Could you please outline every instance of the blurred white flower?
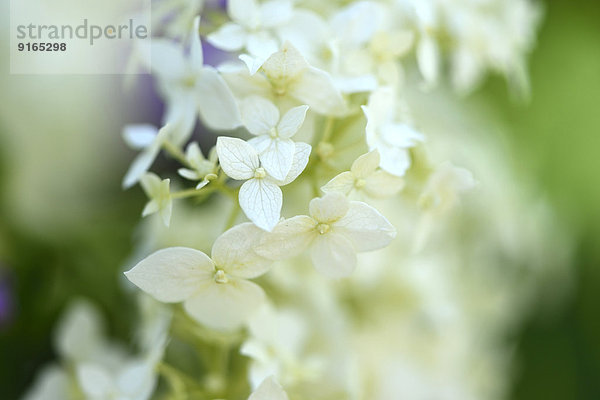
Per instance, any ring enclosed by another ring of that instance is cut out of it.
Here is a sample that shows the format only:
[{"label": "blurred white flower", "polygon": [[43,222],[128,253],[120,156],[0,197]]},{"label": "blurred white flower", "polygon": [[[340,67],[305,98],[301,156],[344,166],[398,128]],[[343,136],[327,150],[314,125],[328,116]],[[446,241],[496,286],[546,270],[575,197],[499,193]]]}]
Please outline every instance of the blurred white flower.
[{"label": "blurred white flower", "polygon": [[258,307],[263,303],[265,295],[261,287],[248,280],[264,274],[270,267],[271,261],[255,253],[253,249],[259,242],[262,231],[250,223],[244,223],[230,229],[217,238],[212,247],[211,258],[201,251],[183,247],[173,247],[160,250],[145,258],[124,275],[138,287],[158,300],[167,303],[182,303],[187,313],[199,322],[217,330],[230,330],[238,327],[247,320]]},{"label": "blurred white flower", "polygon": [[207,37],[208,41],[217,48],[227,51],[238,51],[245,48],[250,55],[264,62],[269,56],[278,50],[279,43],[272,30],[286,23],[292,15],[293,9],[292,1],[284,0],[271,0],[260,3],[255,0],[229,0],[227,4],[227,11],[233,22],[226,23]]},{"label": "blurred white flower", "polygon": [[389,197],[399,192],[404,187],[404,180],[385,171],[379,169],[380,160],[379,151],[375,149],[361,156],[354,161],[351,167],[350,171],[343,172],[332,179],[320,189],[325,193],[332,192],[339,192],[347,196],[357,194],[373,198],[382,198]]},{"label": "blurred white flower", "polygon": [[326,275],[333,278],[341,278],[349,275],[354,271],[357,262],[356,253],[375,250],[387,246],[396,235],[396,230],[378,211],[363,202],[349,201],[341,193],[334,192],[326,194],[324,197],[311,200],[309,207],[310,216],[296,216],[281,222],[275,227],[271,233],[265,234],[256,250],[259,254],[274,260],[281,260],[298,254],[309,247],[311,252],[311,259],[316,269]]},{"label": "blurred white flower", "polygon": [[178,174],[187,179],[194,181],[201,181],[197,184],[196,189],[200,189],[208,184],[212,180],[217,179],[218,168],[217,163],[218,159],[215,148],[211,149],[208,160],[204,157],[200,148],[197,142],[191,142],[186,149],[186,159],[192,169],[186,168],[182,168],[178,169]]},{"label": "blurred white flower", "polygon": [[159,213],[165,225],[169,227],[172,210],[172,200],[170,190],[170,179],[165,179],[161,180],[155,173],[146,173],[141,179],[140,183],[149,200],[143,210],[142,215],[144,217],[155,213]]},{"label": "blurred white flower", "polygon": [[220,164],[224,172],[233,179],[246,181],[241,187],[239,193],[239,203],[246,216],[259,227],[269,232],[279,221],[282,204],[282,192],[280,187],[289,184],[297,178],[307,165],[311,149],[310,145],[300,142],[296,143],[291,164],[291,168],[283,180],[278,180],[271,176],[261,164],[258,152],[252,145],[238,138],[219,137],[216,146]]},{"label": "blurred white flower", "polygon": [[367,119],[366,134],[366,139],[370,150],[377,149],[381,159],[380,165],[383,170],[400,177],[404,175],[411,164],[409,149],[424,140],[424,136],[405,123],[396,120],[396,101],[394,91],[390,88],[385,87],[376,90],[370,95],[368,105],[362,108]]},{"label": "blurred white flower", "polygon": [[215,69],[203,64],[203,53],[199,35],[199,26],[200,20],[197,16],[189,40],[190,46],[189,55],[185,56],[184,47],[166,39],[153,39],[151,46],[151,64],[152,72],[158,77],[160,86],[166,97],[167,109],[164,120],[173,126],[174,144],[179,145],[185,143],[191,134],[199,113],[202,120],[209,128],[225,130],[233,129],[241,125],[238,107],[232,94],[223,79]]},{"label": "blurred white flower", "polygon": [[433,173],[428,180],[424,190],[419,198],[418,203],[423,211],[439,214],[446,212],[458,204],[460,199],[459,194],[474,187],[476,183],[471,172],[464,168],[457,167],[449,162],[444,162]]},{"label": "blurred white flower", "polygon": [[241,111],[243,124],[251,134],[258,136],[249,141],[258,151],[261,164],[268,174],[277,180],[284,180],[291,168],[296,145],[291,139],[300,128],[304,121],[308,106],[301,106],[295,107],[286,112],[281,119],[278,108],[267,99],[257,96],[245,98],[241,105]]}]

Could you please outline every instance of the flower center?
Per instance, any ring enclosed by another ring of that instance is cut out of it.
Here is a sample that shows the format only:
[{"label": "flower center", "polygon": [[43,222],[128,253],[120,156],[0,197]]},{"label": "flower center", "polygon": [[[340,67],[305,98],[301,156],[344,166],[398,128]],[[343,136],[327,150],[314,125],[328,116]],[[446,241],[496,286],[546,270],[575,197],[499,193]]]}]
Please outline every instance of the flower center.
[{"label": "flower center", "polygon": [[224,271],[218,268],[214,275],[214,279],[216,283],[221,284],[228,283],[228,279]]},{"label": "flower center", "polygon": [[319,223],[316,228],[318,232],[322,235],[327,233],[330,229],[330,227],[329,225],[324,223]]},{"label": "flower center", "polygon": [[269,134],[271,138],[277,138],[278,136],[278,132],[276,128],[277,127],[273,127],[269,130]]},{"label": "flower center", "polygon": [[266,177],[266,171],[261,167],[260,167],[256,169],[254,173],[254,177],[258,179],[261,179]]},{"label": "flower center", "polygon": [[366,182],[364,179],[357,179],[355,182],[354,186],[358,189],[359,189],[365,186]]}]

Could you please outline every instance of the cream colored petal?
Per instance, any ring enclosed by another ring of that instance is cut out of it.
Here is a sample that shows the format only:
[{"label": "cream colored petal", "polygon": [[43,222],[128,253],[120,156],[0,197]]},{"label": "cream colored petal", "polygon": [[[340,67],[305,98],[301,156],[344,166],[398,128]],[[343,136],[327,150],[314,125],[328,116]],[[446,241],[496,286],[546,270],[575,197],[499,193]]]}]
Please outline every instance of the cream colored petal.
[{"label": "cream colored petal", "polygon": [[227,273],[236,277],[248,279],[257,277],[265,273],[270,267],[273,262],[257,254],[254,249],[260,242],[262,237],[265,232],[251,223],[242,223],[230,229],[217,238],[213,245],[211,256],[218,269],[222,269]]},{"label": "cream colored petal", "polygon": [[344,236],[331,232],[316,237],[311,246],[311,259],[315,268],[321,273],[332,278],[340,278],[348,276],[353,272],[356,267],[356,250],[352,242]]},{"label": "cream colored petal", "polygon": [[358,252],[370,251],[387,246],[396,235],[396,229],[390,224],[388,220],[375,209],[365,203],[356,201],[352,201],[346,215],[333,224],[333,231],[341,234],[350,239]]},{"label": "cream colored petal", "polygon": [[223,330],[231,330],[239,327],[258,309],[265,299],[265,294],[261,287],[247,280],[230,278],[227,283],[216,283],[214,280],[205,282],[193,296],[184,302],[184,307],[187,313],[199,322],[208,326],[214,329]]},{"label": "cream colored petal", "polygon": [[308,105],[317,113],[335,115],[342,115],[346,110],[346,106],[345,101],[340,92],[336,87],[330,75],[324,71],[313,67],[309,67],[303,71],[300,77],[296,80],[290,83],[288,89],[291,96]]},{"label": "cream colored petal", "polygon": [[351,167],[351,171],[355,177],[359,179],[363,179],[367,177],[373,173],[378,167],[380,163],[380,158],[379,153],[376,149],[362,155],[356,159],[353,163]]},{"label": "cream colored petal", "polygon": [[293,181],[303,172],[306,167],[308,163],[311,151],[311,146],[305,143],[301,142],[295,142],[295,150],[290,169],[287,175],[284,180],[277,183],[281,186],[287,185]]},{"label": "cream colored petal", "polygon": [[334,192],[338,192],[347,195],[354,189],[355,178],[352,172],[346,171],[338,175],[331,179],[328,183],[324,185],[321,189],[325,193]]},{"label": "cream colored petal", "polygon": [[287,111],[283,116],[277,127],[278,136],[282,138],[290,138],[298,132],[304,121],[306,116],[306,113],[309,107],[305,105],[295,107]]},{"label": "cream colored petal", "polygon": [[289,399],[286,393],[281,386],[275,379],[274,377],[267,377],[259,386],[250,396],[247,400],[287,400]]},{"label": "cream colored petal", "polygon": [[126,277],[138,287],[158,300],[164,302],[180,302],[191,296],[202,282],[206,280],[211,280],[214,273],[214,265],[211,259],[204,253],[195,249],[180,247],[173,247],[160,250],[145,258],[129,271],[125,273]]},{"label": "cream colored petal", "polygon": [[379,170],[370,175],[365,181],[365,185],[361,188],[367,195],[373,198],[384,198],[392,196],[399,192],[404,187],[405,183],[404,179],[390,174],[383,170]]},{"label": "cream colored petal", "polygon": [[309,208],[310,215],[316,220],[321,223],[332,223],[340,219],[348,212],[349,206],[349,202],[344,195],[336,192],[331,192],[320,198],[315,198],[310,201]]},{"label": "cream colored petal", "polygon": [[271,176],[276,180],[280,181],[284,180],[289,173],[293,164],[295,151],[296,147],[294,142],[290,139],[282,139],[276,138],[270,140],[267,148],[260,152],[259,155],[261,165],[267,172]]},{"label": "cream colored petal", "polygon": [[316,221],[307,216],[296,216],[279,222],[270,233],[266,233],[261,237],[260,244],[254,249],[260,255],[273,260],[282,260],[299,254],[306,249],[317,233],[315,230]]},{"label": "cream colored petal", "polygon": [[223,79],[216,70],[211,67],[205,66],[196,84],[198,110],[202,119],[206,126],[212,129],[223,130],[229,130],[237,128],[241,125],[241,118],[236,101],[231,91]]}]

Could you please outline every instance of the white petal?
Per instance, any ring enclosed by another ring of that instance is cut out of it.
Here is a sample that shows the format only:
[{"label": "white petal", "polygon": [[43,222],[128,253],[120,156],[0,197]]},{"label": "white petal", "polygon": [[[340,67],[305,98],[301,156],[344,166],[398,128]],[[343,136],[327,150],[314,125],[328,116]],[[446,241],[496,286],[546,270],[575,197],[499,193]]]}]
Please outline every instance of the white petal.
[{"label": "white petal", "polygon": [[127,363],[124,367],[120,369],[115,381],[120,394],[124,395],[124,399],[141,400],[149,399],[156,385],[157,378],[154,372],[155,365],[147,360],[134,360]]},{"label": "white petal", "polygon": [[342,173],[331,179],[328,183],[324,185],[321,189],[325,193],[334,192],[338,192],[347,195],[351,192],[354,187],[355,179],[354,175],[351,172],[347,171]]},{"label": "white petal", "polygon": [[146,124],[137,124],[133,125],[127,125],[123,130],[123,137],[127,145],[133,149],[138,150],[144,149],[151,145],[154,141],[158,133],[158,129],[154,125]]},{"label": "white petal", "polygon": [[259,386],[250,396],[247,400],[287,400],[289,399],[286,393],[278,382],[272,376],[265,379]]},{"label": "white petal", "polygon": [[262,136],[258,136],[254,137],[247,141],[247,143],[251,144],[256,150],[259,154],[267,150],[271,145],[272,140],[273,140],[270,136],[266,135],[260,135]]},{"label": "white petal", "polygon": [[357,46],[363,44],[369,40],[378,28],[378,18],[379,5],[373,2],[361,1],[353,4],[345,8],[341,11],[335,14],[331,19],[331,25],[334,32],[349,46]]},{"label": "white petal", "polygon": [[333,224],[333,228],[336,233],[341,233],[352,241],[357,251],[361,252],[374,250],[387,246],[396,235],[396,230],[385,217],[372,207],[362,202],[352,201],[348,211],[342,218]]},{"label": "white petal", "polygon": [[76,373],[78,382],[82,390],[85,394],[86,398],[101,399],[109,398],[114,390],[115,386],[113,379],[108,370],[94,364],[83,364],[77,366]]},{"label": "white petal", "polygon": [[246,46],[247,51],[253,56],[259,59],[264,60],[268,59],[271,55],[277,52],[279,46],[277,40],[268,33],[264,31],[250,34],[247,41]]},{"label": "white petal", "polygon": [[269,100],[259,96],[249,96],[242,101],[240,107],[242,122],[249,132],[255,135],[261,135],[268,134],[272,128],[275,128],[279,120],[280,116],[279,111],[275,105]]},{"label": "white petal", "polygon": [[419,69],[427,84],[431,86],[436,84],[438,79],[440,67],[440,53],[437,42],[432,37],[425,35],[420,41],[417,47],[417,58]]},{"label": "white petal", "polygon": [[42,371],[37,375],[33,385],[28,390],[22,400],[45,400],[68,399],[70,394],[70,386],[71,384],[69,375],[63,370],[56,365],[52,365],[48,367],[44,367]]},{"label": "white petal", "polygon": [[247,320],[260,306],[264,302],[265,296],[264,292],[261,287],[249,281],[241,279],[230,279],[228,283],[218,284],[214,280],[205,282],[195,295],[185,301],[184,305],[185,311],[198,321],[212,328],[222,330],[229,330],[237,328]]},{"label": "white petal", "polygon": [[280,215],[282,204],[282,193],[280,188],[276,184],[265,179],[250,179],[244,183],[240,189],[239,196],[239,202],[242,209],[245,213],[247,217],[259,227],[270,232],[280,219]]},{"label": "white petal", "polygon": [[103,329],[102,318],[97,309],[90,303],[84,300],[77,300],[70,305],[65,314],[61,319],[54,336],[54,345],[57,351],[65,360],[76,361],[81,361],[92,358],[92,356],[102,344]]},{"label": "white petal", "polygon": [[160,145],[153,145],[142,152],[135,158],[125,176],[122,183],[123,188],[126,189],[131,187],[137,183],[148,170],[151,166],[160,151]]},{"label": "white petal", "polygon": [[238,58],[243,61],[247,68],[248,72],[250,76],[254,76],[262,66],[267,59],[260,57],[255,57],[248,54],[241,54]]},{"label": "white petal", "polygon": [[349,206],[349,202],[345,196],[336,192],[331,192],[320,198],[315,198],[310,201],[309,208],[310,215],[316,220],[321,223],[332,223],[340,219],[348,212]]},{"label": "white petal", "polygon": [[189,180],[196,180],[201,179],[196,171],[184,168],[181,168],[177,171],[180,176]]},{"label": "white petal", "polygon": [[270,56],[265,62],[262,67],[265,73],[270,80],[277,82],[285,82],[301,75],[309,66],[304,58],[297,49],[288,42],[286,42],[279,51]]},{"label": "white petal", "polygon": [[233,20],[239,24],[246,26],[250,24],[254,23],[254,21],[259,19],[259,8],[256,0],[228,0],[227,5],[227,11],[232,20]]},{"label": "white petal", "polygon": [[262,3],[260,7],[261,20],[263,28],[271,28],[285,23],[293,16],[293,6],[291,1],[285,0],[270,0]]},{"label": "white petal", "polygon": [[183,146],[188,140],[192,133],[198,117],[198,109],[195,101],[195,97],[193,93],[178,93],[178,95],[169,97],[167,109],[163,118],[163,123],[169,126],[168,135],[169,140],[176,146]]},{"label": "white petal", "polygon": [[176,79],[182,77],[186,71],[186,60],[185,60],[182,48],[173,42],[163,39],[153,39],[151,45],[151,69],[163,79]]},{"label": "white petal", "polygon": [[372,174],[376,170],[380,163],[380,158],[378,150],[373,150],[368,153],[362,155],[355,160],[352,165],[351,171],[356,178],[362,179],[367,177]]},{"label": "white petal", "polygon": [[200,37],[200,31],[199,33],[200,25],[200,15],[194,18],[192,31],[190,37],[190,59],[191,63],[195,70],[200,71],[203,64],[203,52]]},{"label": "white petal", "polygon": [[197,99],[200,115],[204,123],[211,129],[230,130],[241,126],[241,118],[237,104],[231,91],[223,79],[216,70],[211,67],[205,66],[202,70],[201,75],[197,82],[196,89],[198,92]]},{"label": "white petal", "polygon": [[389,197],[399,192],[403,188],[405,183],[403,179],[393,175],[385,171],[380,170],[369,176],[364,187],[361,189],[369,196],[375,198],[382,198]]},{"label": "white petal", "polygon": [[304,103],[308,105],[318,113],[336,115],[342,114],[346,108],[345,102],[340,92],[336,87],[329,74],[323,71],[313,67],[308,67],[302,74],[300,78],[290,83],[289,91],[292,96]]},{"label": "white petal", "polygon": [[271,139],[269,142],[269,146],[263,151],[259,153],[261,164],[270,176],[279,181],[283,181],[291,170],[296,147],[294,142],[289,139]]},{"label": "white petal", "polygon": [[290,138],[298,132],[303,123],[305,119],[306,113],[309,107],[305,105],[301,106],[295,107],[285,113],[277,126],[278,136],[282,138]]},{"label": "white petal", "polygon": [[356,266],[356,251],[351,241],[343,236],[331,232],[316,237],[311,246],[311,259],[315,268],[320,272],[329,277],[334,278],[339,278],[348,276],[353,272]]},{"label": "white petal", "polygon": [[305,143],[301,142],[295,142],[295,150],[293,158],[291,167],[286,177],[283,181],[279,182],[280,186],[283,186],[288,184],[295,180],[304,170],[308,163],[311,151],[311,146]]},{"label": "white petal", "polygon": [[217,140],[216,149],[221,167],[226,174],[230,177],[237,180],[244,180],[253,178],[255,169],[259,168],[259,158],[255,149],[248,143],[238,138],[226,137],[221,136]]},{"label": "white petal", "polygon": [[379,146],[378,149],[380,153],[381,161],[380,167],[384,170],[395,176],[400,177],[404,176],[411,163],[409,151],[407,149],[394,147],[383,146]]},{"label": "white petal", "polygon": [[202,252],[194,249],[181,247],[173,247],[160,250],[145,258],[129,271],[125,273],[126,277],[138,287],[158,300],[164,302],[179,302],[185,300],[195,292],[202,281],[207,279],[211,280],[214,273],[214,265],[210,258]]},{"label": "white petal", "polygon": [[273,260],[282,260],[299,254],[306,249],[317,233],[315,229],[316,221],[309,217],[301,215],[290,218],[279,222],[271,232],[263,235],[258,246],[254,250],[263,256]]},{"label": "white petal", "polygon": [[243,48],[246,40],[246,31],[238,24],[229,22],[224,24],[216,31],[207,36],[207,39],[210,44],[220,49],[227,51],[237,51]]},{"label": "white petal", "polygon": [[213,245],[211,256],[217,267],[223,269],[226,273],[236,277],[248,279],[257,277],[265,273],[270,267],[271,261],[257,254],[254,249],[259,243],[264,232],[252,223],[242,223],[230,229],[217,238]]}]

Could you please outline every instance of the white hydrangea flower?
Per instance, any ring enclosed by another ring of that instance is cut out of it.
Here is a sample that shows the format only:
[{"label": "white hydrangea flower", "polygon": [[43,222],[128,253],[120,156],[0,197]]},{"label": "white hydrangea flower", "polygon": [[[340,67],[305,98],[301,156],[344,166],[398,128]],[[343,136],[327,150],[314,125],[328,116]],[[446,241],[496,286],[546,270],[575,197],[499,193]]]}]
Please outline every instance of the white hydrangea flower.
[{"label": "white hydrangea flower", "polygon": [[135,125],[127,125],[123,130],[123,139],[129,147],[135,150],[143,150],[132,163],[123,180],[122,185],[124,189],[130,188],[138,182],[151,166],[158,155],[164,142],[168,137],[170,130],[168,124],[159,130],[151,124],[137,124]]},{"label": "white hydrangea flower", "polygon": [[420,142],[424,140],[424,136],[405,123],[396,121],[396,101],[394,92],[389,86],[375,90],[371,95],[367,106],[361,106],[367,119],[366,134],[366,139],[370,150],[377,149],[380,155],[381,161],[380,165],[382,169],[396,176],[402,177],[411,165],[410,155],[408,149],[415,146]]},{"label": "white hydrangea flower", "polygon": [[165,179],[161,180],[155,173],[146,173],[141,179],[140,183],[149,200],[143,210],[142,215],[144,217],[155,213],[159,213],[165,225],[169,227],[172,211],[172,200],[170,190],[170,179]]},{"label": "white hydrangea flower", "polygon": [[199,17],[194,20],[194,26],[190,36],[190,53],[186,57],[183,47],[165,39],[153,39],[151,44],[152,62],[151,66],[153,71],[159,79],[160,86],[165,94],[167,102],[167,108],[165,120],[172,123],[176,138],[175,143],[182,144],[190,137],[199,112],[202,121],[211,129],[233,129],[241,125],[238,107],[230,90],[223,79],[215,69],[203,64],[203,54],[199,34]]},{"label": "white hydrangea flower", "polygon": [[272,377],[267,377],[261,384],[250,396],[247,400],[289,400],[287,394],[278,382]]},{"label": "white hydrangea flower", "polygon": [[281,119],[278,108],[271,101],[259,96],[252,96],[245,99],[241,105],[241,111],[243,124],[251,134],[258,136],[249,141],[258,151],[261,163],[269,175],[278,180],[284,180],[291,168],[296,145],[291,139],[300,128],[304,121],[309,106],[301,106],[295,107],[286,112]]},{"label": "white hydrangea flower", "polygon": [[296,143],[290,170],[282,181],[272,177],[262,165],[258,152],[252,145],[238,138],[224,137],[218,137],[216,148],[221,167],[226,174],[234,180],[247,180],[241,187],[239,193],[239,203],[246,216],[259,227],[269,232],[279,221],[282,204],[282,192],[280,187],[289,184],[297,178],[307,165],[311,149],[310,145],[300,142]]},{"label": "white hydrangea flower", "polygon": [[231,71],[224,70],[224,74],[233,91],[238,90],[248,93],[245,95],[259,94],[277,98],[286,97],[307,105],[315,112],[326,115],[342,115],[347,111],[345,101],[330,75],[323,70],[311,66],[291,43],[285,42],[279,51],[273,54],[262,64],[261,73],[251,70],[249,74],[236,68],[227,68]]},{"label": "white hydrangea flower", "polygon": [[459,202],[461,193],[474,187],[476,182],[471,172],[464,168],[454,166],[451,162],[443,162],[429,178],[425,188],[418,201],[420,207],[425,211],[437,214],[443,213],[456,206]]},{"label": "white hydrangea flower", "polygon": [[216,179],[218,170],[217,163],[218,159],[215,148],[211,149],[208,160],[205,158],[197,142],[190,143],[186,149],[186,159],[192,169],[186,168],[182,168],[178,169],[178,174],[187,179],[194,181],[201,181],[197,184],[196,189],[200,189],[208,184],[212,180]]},{"label": "white hydrangea flower", "polygon": [[212,247],[211,258],[201,251],[183,247],[173,247],[160,250],[145,258],[125,274],[132,283],[161,302],[170,303],[182,302],[187,313],[197,321],[217,330],[232,330],[242,325],[264,301],[265,295],[261,287],[248,280],[266,273],[271,264],[269,260],[255,253],[253,249],[259,242],[262,231],[250,223],[244,223],[230,229],[217,238]]},{"label": "white hydrangea flower", "polygon": [[441,51],[438,43],[437,36],[440,29],[439,20],[438,1],[419,1],[414,4],[416,15],[416,22],[420,34],[420,38],[417,44],[416,51],[417,64],[424,79],[427,88],[433,87],[438,83],[441,66]]},{"label": "white hydrangea flower", "polygon": [[356,253],[375,250],[387,246],[396,235],[396,230],[383,215],[367,204],[357,201],[350,201],[338,192],[327,193],[324,197],[311,200],[309,207],[310,216],[299,215],[280,222],[270,234],[265,234],[256,250],[260,254],[275,261],[296,255],[310,247],[311,259],[316,269],[329,277],[338,278],[350,275],[356,267]]},{"label": "white hydrangea flower", "polygon": [[325,193],[332,192],[339,192],[347,196],[357,194],[375,198],[383,198],[391,196],[399,192],[404,187],[404,180],[385,171],[379,169],[380,159],[379,152],[375,149],[368,153],[362,155],[353,162],[350,171],[343,172],[332,179],[320,189]]},{"label": "white hydrangea flower", "polygon": [[272,54],[278,50],[279,44],[277,38],[273,33],[273,29],[285,24],[290,18],[293,12],[292,2],[285,0],[272,0],[260,3],[255,0],[229,0],[227,4],[227,11],[233,22],[225,23],[216,31],[207,36],[207,40],[217,48],[227,51],[239,51],[245,48],[252,56],[264,61]]}]

